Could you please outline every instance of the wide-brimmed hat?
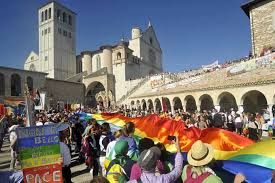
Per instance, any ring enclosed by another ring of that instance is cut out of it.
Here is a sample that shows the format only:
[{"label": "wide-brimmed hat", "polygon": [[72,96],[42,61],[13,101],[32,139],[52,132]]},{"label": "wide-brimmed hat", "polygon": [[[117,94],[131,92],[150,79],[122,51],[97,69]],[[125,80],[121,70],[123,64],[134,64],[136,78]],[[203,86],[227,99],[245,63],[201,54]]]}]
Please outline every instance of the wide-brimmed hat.
[{"label": "wide-brimmed hat", "polygon": [[192,146],[187,155],[187,160],[190,165],[195,166],[202,166],[207,164],[212,161],[212,160],[214,156],[214,152],[213,147],[209,144],[201,142],[203,141],[197,140]]}]

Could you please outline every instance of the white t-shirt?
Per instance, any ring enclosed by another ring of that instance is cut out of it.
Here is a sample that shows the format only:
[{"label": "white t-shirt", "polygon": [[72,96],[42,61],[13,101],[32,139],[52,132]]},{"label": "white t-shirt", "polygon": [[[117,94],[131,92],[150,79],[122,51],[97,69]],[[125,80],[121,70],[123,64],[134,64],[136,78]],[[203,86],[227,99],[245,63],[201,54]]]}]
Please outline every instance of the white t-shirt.
[{"label": "white t-shirt", "polygon": [[65,143],[61,142],[60,143],[60,151],[61,155],[63,158],[63,163],[62,167],[63,167],[67,166],[71,164],[71,156],[70,151],[68,147]]}]

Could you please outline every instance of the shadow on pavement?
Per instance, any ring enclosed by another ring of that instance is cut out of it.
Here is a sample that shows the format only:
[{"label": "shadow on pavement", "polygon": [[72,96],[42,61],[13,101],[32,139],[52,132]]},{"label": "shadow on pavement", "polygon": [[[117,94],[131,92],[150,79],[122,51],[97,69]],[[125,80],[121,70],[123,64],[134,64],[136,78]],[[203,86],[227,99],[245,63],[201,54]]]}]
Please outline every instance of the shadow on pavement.
[{"label": "shadow on pavement", "polygon": [[72,173],[72,178],[78,176],[89,172],[91,170],[87,168],[85,168],[85,169],[77,171]]}]

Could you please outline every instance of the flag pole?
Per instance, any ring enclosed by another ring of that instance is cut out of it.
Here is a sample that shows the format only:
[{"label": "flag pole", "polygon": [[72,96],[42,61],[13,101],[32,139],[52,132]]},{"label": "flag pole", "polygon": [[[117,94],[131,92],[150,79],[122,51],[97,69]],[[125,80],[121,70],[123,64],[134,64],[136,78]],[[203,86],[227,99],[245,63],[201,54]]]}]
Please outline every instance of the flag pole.
[{"label": "flag pole", "polygon": [[27,84],[25,84],[25,97],[26,107],[25,105],[26,113],[26,119],[27,119],[26,123],[26,127],[29,127],[33,125],[32,122],[32,117],[31,102],[30,97],[29,88]]}]

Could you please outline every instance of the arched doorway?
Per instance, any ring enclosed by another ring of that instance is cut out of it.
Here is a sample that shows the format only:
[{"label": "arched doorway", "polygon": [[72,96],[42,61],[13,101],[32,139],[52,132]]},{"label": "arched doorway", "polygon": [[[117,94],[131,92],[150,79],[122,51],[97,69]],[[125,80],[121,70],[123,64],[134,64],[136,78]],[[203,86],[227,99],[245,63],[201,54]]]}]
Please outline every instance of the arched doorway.
[{"label": "arched doorway", "polygon": [[22,94],[21,91],[21,77],[17,74],[12,74],[11,78],[10,82],[11,80],[11,96],[20,96]]},{"label": "arched doorway", "polygon": [[27,79],[27,84],[28,88],[31,93],[33,92],[33,81],[32,77],[28,76]]},{"label": "arched doorway", "polygon": [[169,112],[167,111],[171,112],[171,105],[170,100],[166,97],[164,97],[162,98],[163,102],[163,111],[165,112]]},{"label": "arched doorway", "polygon": [[139,100],[137,100],[136,104],[138,105],[136,106],[138,110],[141,110],[141,105]]},{"label": "arched doorway", "polygon": [[[97,102],[99,102],[99,96],[101,95],[96,95],[103,91],[105,91],[105,89],[102,83],[98,82],[94,82],[92,83],[88,86],[86,92],[87,90],[86,97],[86,105],[90,107],[97,107],[97,104],[101,105],[99,104],[102,104]],[[102,101],[103,101],[102,95],[101,97]],[[98,98],[96,98],[97,96]]]},{"label": "arched doorway", "polygon": [[177,110],[179,110],[177,109],[183,110],[182,102],[181,101],[179,97],[175,97],[173,100],[174,105],[174,109]]},{"label": "arched doorway", "polygon": [[201,111],[205,110],[210,111],[214,109],[214,106],[213,101],[210,95],[206,94],[205,94],[201,96],[199,100],[200,100],[200,105]]},{"label": "arched doorway", "polygon": [[142,110],[145,111],[147,110],[147,107],[146,102],[143,98],[142,103]]},{"label": "arched doorway", "polygon": [[253,113],[262,111],[262,109],[266,109],[267,107],[267,102],[266,98],[262,92],[255,90],[253,90],[248,92],[243,95],[242,100],[244,112],[249,112]]},{"label": "arched doorway", "polygon": [[189,95],[185,97],[185,100],[186,112],[190,112],[192,113],[196,111],[197,109],[196,102],[194,97],[190,95]]},{"label": "arched doorway", "polygon": [[158,99],[155,99],[155,111],[158,112],[162,111],[162,108],[160,99],[156,98]]},{"label": "arched doorway", "polygon": [[153,102],[150,98],[148,101],[148,109],[150,110],[154,110],[153,103]]},{"label": "arched doorway", "polygon": [[5,79],[4,74],[0,73],[0,96],[3,95],[5,95]]},{"label": "arched doorway", "polygon": [[233,108],[235,111],[239,109],[238,108],[235,97],[230,93],[228,92],[224,92],[220,94],[218,98],[218,103],[220,107],[220,111],[224,112],[228,112]]}]

